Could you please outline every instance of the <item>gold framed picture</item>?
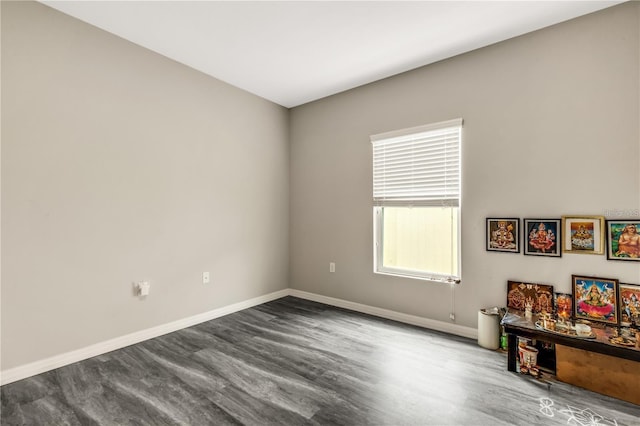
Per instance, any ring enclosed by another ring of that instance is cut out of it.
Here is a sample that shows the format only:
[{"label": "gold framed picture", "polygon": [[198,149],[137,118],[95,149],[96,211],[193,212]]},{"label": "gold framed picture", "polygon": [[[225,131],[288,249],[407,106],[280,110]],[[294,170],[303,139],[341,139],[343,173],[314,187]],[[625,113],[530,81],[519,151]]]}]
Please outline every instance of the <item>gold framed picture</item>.
[{"label": "gold framed picture", "polygon": [[562,249],[563,253],[585,254],[604,254],[605,240],[605,220],[604,216],[562,216]]},{"label": "gold framed picture", "polygon": [[619,283],[617,279],[613,279],[572,275],[573,314],[576,320],[581,319],[600,322],[607,324],[618,325],[619,321],[618,300],[618,287]]}]

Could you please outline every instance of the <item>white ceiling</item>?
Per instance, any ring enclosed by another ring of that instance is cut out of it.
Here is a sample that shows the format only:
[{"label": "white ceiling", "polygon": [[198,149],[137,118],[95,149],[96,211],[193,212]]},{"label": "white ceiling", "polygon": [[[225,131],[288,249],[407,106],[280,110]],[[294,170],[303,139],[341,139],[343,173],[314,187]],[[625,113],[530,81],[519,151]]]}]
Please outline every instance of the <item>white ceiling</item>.
[{"label": "white ceiling", "polygon": [[292,107],[485,46],[617,4],[621,1],[301,1],[46,1],[42,3],[238,87],[286,107]]}]

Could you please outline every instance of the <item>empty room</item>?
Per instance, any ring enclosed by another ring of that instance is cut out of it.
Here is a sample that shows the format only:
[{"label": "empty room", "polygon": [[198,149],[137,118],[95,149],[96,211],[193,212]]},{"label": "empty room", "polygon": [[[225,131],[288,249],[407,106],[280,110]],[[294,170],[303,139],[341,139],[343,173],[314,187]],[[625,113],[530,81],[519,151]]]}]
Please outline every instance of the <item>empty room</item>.
[{"label": "empty room", "polygon": [[640,425],[640,1],[5,1],[1,1],[1,152],[0,423],[4,425]]}]

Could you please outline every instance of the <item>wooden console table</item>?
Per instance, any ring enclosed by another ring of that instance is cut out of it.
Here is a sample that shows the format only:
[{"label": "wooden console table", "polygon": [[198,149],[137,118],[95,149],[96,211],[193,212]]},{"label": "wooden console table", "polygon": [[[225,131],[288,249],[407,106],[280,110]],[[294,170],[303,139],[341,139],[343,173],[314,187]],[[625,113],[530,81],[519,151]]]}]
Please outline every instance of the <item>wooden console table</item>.
[{"label": "wooden console table", "polygon": [[[522,312],[516,311],[510,311],[503,319],[502,324],[508,337],[508,370],[515,372],[518,358],[518,336],[554,343],[556,347],[556,376],[559,380],[640,405],[640,348],[615,345],[609,342],[614,330],[609,327],[592,329],[596,337],[589,339],[570,336],[552,332],[535,327],[536,318],[535,314],[531,322],[525,319]],[[599,378],[594,382],[593,377]]]}]

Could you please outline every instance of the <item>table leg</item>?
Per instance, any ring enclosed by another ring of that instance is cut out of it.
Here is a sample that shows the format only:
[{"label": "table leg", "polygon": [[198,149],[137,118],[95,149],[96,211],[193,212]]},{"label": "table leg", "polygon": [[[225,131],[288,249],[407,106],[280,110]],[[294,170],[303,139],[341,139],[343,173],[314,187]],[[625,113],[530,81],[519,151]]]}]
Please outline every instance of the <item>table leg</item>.
[{"label": "table leg", "polygon": [[507,350],[508,371],[516,372],[516,363],[518,355],[517,350],[517,335],[509,333],[507,336],[508,338],[508,352]]}]

